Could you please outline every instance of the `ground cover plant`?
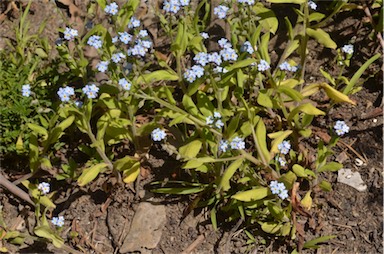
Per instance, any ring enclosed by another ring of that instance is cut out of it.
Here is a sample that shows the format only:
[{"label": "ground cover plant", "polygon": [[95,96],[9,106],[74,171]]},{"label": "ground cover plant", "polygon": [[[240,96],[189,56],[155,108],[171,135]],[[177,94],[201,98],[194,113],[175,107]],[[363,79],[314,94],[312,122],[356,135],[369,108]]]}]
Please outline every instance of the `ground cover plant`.
[{"label": "ground cover plant", "polygon": [[[104,179],[103,188],[112,192],[123,186],[137,192],[151,150],[166,151],[183,172],[172,179],[162,179],[148,183],[145,187],[150,192],[165,195],[187,195],[191,200],[183,216],[197,210],[207,213],[213,230],[236,224],[247,238],[246,251],[251,251],[258,245],[276,242],[292,253],[300,253],[333,239],[336,235],[317,235],[305,240],[304,228],[298,221],[312,218],[312,211],[317,205],[313,199],[316,192],[332,192],[332,184],[323,176],[343,168],[334,153],[340,139],[350,132],[351,127],[343,116],[329,119],[332,109],[345,105],[356,106],[356,101],[350,98],[363,88],[362,78],[367,69],[381,57],[380,53],[371,54],[352,74],[348,71],[356,54],[353,40],[337,44],[326,26],[338,14],[360,8],[359,4],[346,1],[330,1],[324,4],[324,12],[315,1],[295,0],[241,1],[165,1],[156,5],[144,5],[158,23],[156,30],[145,24],[140,15],[143,6],[138,0],[116,1],[96,0],[88,3],[80,21],[65,23],[56,33],[55,45],[49,45],[48,39],[29,34],[26,16],[33,4],[20,5],[21,15],[15,41],[9,40],[8,49],[1,51],[2,119],[1,153],[27,154],[29,172],[19,180],[20,188],[1,175],[0,184],[13,194],[32,205],[34,223],[28,232],[21,232],[1,221],[3,243],[19,244],[46,241],[67,252],[81,253],[82,247],[73,243],[79,234],[57,210],[55,186],[74,186],[84,189]],[[309,41],[336,55],[328,65],[340,66],[335,74],[319,68],[323,81],[311,81],[306,74],[310,52]],[[284,27],[284,49],[277,56],[272,54],[270,46],[280,27]],[[371,16],[372,36],[380,38],[382,11],[375,17]],[[272,8],[275,4],[290,8],[294,16],[279,17]],[[326,127],[321,130],[323,139],[318,139],[318,123],[326,121]],[[75,14],[72,1],[59,1]],[[371,4],[372,10],[382,7],[382,2],[377,1]],[[162,46],[158,46],[157,38],[165,38]],[[3,246],[0,251],[8,252],[7,246]]]}]

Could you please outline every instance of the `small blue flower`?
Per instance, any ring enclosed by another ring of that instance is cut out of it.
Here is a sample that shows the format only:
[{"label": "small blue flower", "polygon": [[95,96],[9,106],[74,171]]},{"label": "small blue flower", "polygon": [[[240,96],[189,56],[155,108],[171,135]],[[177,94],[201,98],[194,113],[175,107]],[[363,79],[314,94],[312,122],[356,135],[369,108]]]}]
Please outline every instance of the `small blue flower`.
[{"label": "small blue flower", "polygon": [[198,65],[194,65],[189,69],[186,70],[184,74],[184,78],[189,82],[191,83],[195,81],[196,79],[202,77],[204,74],[204,68],[202,66]]},{"label": "small blue flower", "polygon": [[238,0],[238,2],[243,4],[254,5],[255,3],[255,1],[253,0]]},{"label": "small blue flower", "polygon": [[205,32],[201,32],[200,34],[202,38],[207,39],[209,38],[209,34]]},{"label": "small blue flower", "polygon": [[248,41],[244,42],[244,43],[242,47],[242,51],[244,52],[248,52],[249,54],[253,54],[254,52],[254,50],[250,42]]},{"label": "small blue flower", "polygon": [[215,63],[216,65],[220,65],[222,62],[221,56],[216,52],[214,52],[209,54],[208,55],[208,62]]},{"label": "small blue flower", "polygon": [[104,73],[108,68],[109,62],[110,61],[103,61],[99,62],[96,66],[96,67],[98,70],[99,71]]},{"label": "small blue flower", "polygon": [[220,119],[222,117],[220,113],[218,112],[214,112],[214,118],[219,118]]},{"label": "small blue flower", "polygon": [[353,45],[349,44],[346,44],[348,45],[344,45],[342,48],[342,51],[345,53],[350,55],[353,54],[354,50],[354,49]]},{"label": "small blue flower", "polygon": [[218,16],[218,18],[223,19],[225,18],[229,9],[227,6],[220,5],[214,8],[214,14]]},{"label": "small blue flower", "polygon": [[59,88],[58,92],[57,93],[60,98],[61,101],[63,102],[67,102],[69,101],[71,96],[74,95],[74,89],[71,87],[67,87],[69,86],[63,88]]},{"label": "small blue flower", "polygon": [[282,183],[277,182],[279,181],[271,181],[270,183],[270,187],[272,194],[277,194],[280,198],[284,200],[284,199],[288,198],[288,191],[286,189],[285,185]]},{"label": "small blue flower", "polygon": [[270,66],[267,61],[263,60],[260,60],[260,63],[257,65],[258,71],[265,71],[271,68],[270,67]]},{"label": "small blue flower", "polygon": [[278,161],[281,167],[282,165],[282,167],[286,166],[287,162],[283,157],[278,157]]},{"label": "small blue flower", "polygon": [[53,217],[51,221],[53,225],[54,225],[58,227],[62,227],[64,224],[64,217],[62,216],[58,216],[60,217]]},{"label": "small blue flower", "polygon": [[229,147],[229,145],[228,141],[224,140],[220,140],[219,145],[219,150],[223,152],[226,152]]},{"label": "small blue flower", "polygon": [[49,193],[50,191],[50,184],[45,182],[43,182],[39,184],[37,188],[41,193],[45,195]]},{"label": "small blue flower", "polygon": [[31,88],[29,84],[25,84],[27,85],[23,85],[22,88],[22,96],[27,97],[29,97],[31,94]]},{"label": "small blue flower", "polygon": [[119,32],[120,37],[119,35],[119,37],[120,41],[124,43],[124,44],[128,44],[132,39],[133,36],[130,34],[126,32]]},{"label": "small blue flower", "polygon": [[180,5],[181,5],[179,1],[180,0],[172,0],[168,1],[164,1],[163,11],[164,9],[167,12],[171,12],[175,14],[180,10]]},{"label": "small blue flower", "polygon": [[220,51],[220,55],[223,59],[225,61],[236,61],[238,57],[238,56],[234,49],[230,48],[225,48]]},{"label": "small blue flower", "polygon": [[349,128],[344,121],[337,121],[334,127],[335,131],[338,136],[340,136],[344,135],[344,134],[349,132]]},{"label": "small blue flower", "polygon": [[120,53],[116,53],[112,55],[111,59],[114,63],[118,63],[123,59],[127,58],[126,57],[123,53],[119,52]]},{"label": "small blue flower", "polygon": [[222,48],[232,48],[232,46],[226,38],[221,38],[218,42],[219,46]]},{"label": "small blue flower", "polygon": [[284,141],[278,145],[278,150],[279,150],[281,154],[285,154],[285,155],[289,153],[289,151],[291,148],[290,142],[288,141]]},{"label": "small blue flower", "polygon": [[148,31],[146,30],[140,30],[139,32],[139,36],[143,38],[143,37],[147,37],[148,35]]},{"label": "small blue flower", "polygon": [[313,1],[308,1],[308,5],[312,10],[316,10],[317,8],[317,4]]},{"label": "small blue flower", "polygon": [[287,61],[285,61],[279,65],[280,70],[285,71],[296,72],[298,68],[296,67],[298,66],[294,66],[290,65]]},{"label": "small blue flower", "polygon": [[72,41],[77,35],[78,37],[78,31],[76,29],[72,29],[68,27],[67,26],[64,32],[64,39],[69,40],[67,41]]},{"label": "small blue flower", "polygon": [[101,48],[102,46],[102,42],[101,37],[96,35],[91,35],[93,36],[90,36],[87,42],[87,44],[96,48],[97,49]]},{"label": "small blue flower", "polygon": [[128,24],[128,28],[136,28],[140,26],[140,21],[135,17],[131,17],[131,18]]},{"label": "small blue flower", "polygon": [[214,120],[212,116],[208,116],[206,119],[206,124],[209,125],[213,124],[214,122]]},{"label": "small blue flower", "polygon": [[190,2],[190,0],[179,0],[180,5],[183,6],[188,6]]},{"label": "small blue flower", "polygon": [[219,118],[217,121],[216,119],[215,126],[216,128],[221,129],[224,125],[224,124]]},{"label": "small blue flower", "polygon": [[208,62],[208,54],[204,52],[201,52],[197,53],[193,59],[194,61],[195,59],[196,63],[200,64],[201,66],[205,66]]},{"label": "small blue flower", "polygon": [[160,141],[164,139],[165,139],[166,135],[165,131],[160,129],[161,128],[157,128],[152,131],[151,136],[154,142],[155,141]]},{"label": "small blue flower", "polygon": [[120,79],[118,83],[119,83],[119,84],[124,90],[129,91],[131,88],[131,83],[129,82],[124,78],[123,78],[121,79]]},{"label": "small blue flower", "polygon": [[97,94],[99,90],[99,88],[94,84],[90,84],[92,85],[87,85],[83,88],[82,89],[83,93],[86,94],[87,98],[92,99],[96,98],[98,94]]},{"label": "small blue flower", "polygon": [[214,68],[213,71],[215,73],[227,73],[228,71],[228,70],[220,66],[218,66]]},{"label": "small blue flower", "polygon": [[112,36],[112,43],[114,43],[114,44],[118,42],[119,38],[118,36],[114,36],[113,38]]},{"label": "small blue flower", "polygon": [[118,12],[118,5],[114,2],[110,3],[112,4],[106,5],[106,6],[104,10],[107,14],[114,15],[116,15]]},{"label": "small blue flower", "polygon": [[236,138],[233,138],[230,144],[232,150],[233,149],[237,150],[244,149],[245,149],[245,143],[243,139],[239,137],[234,137]]}]

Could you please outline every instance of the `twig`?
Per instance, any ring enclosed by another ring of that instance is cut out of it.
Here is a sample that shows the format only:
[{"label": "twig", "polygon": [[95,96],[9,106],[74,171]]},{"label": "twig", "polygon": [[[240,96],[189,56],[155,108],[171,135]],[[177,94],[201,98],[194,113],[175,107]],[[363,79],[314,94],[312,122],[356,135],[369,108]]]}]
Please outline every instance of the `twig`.
[{"label": "twig", "polygon": [[2,186],[20,198],[32,205],[32,207],[34,207],[34,203],[31,199],[29,195],[21,189],[7,179],[0,173],[0,185]]},{"label": "twig", "polygon": [[231,240],[233,236],[237,230],[243,222],[243,219],[240,219],[237,223],[231,230],[229,235],[226,241],[224,249],[224,253],[230,253],[229,247],[230,243]]},{"label": "twig", "polygon": [[186,248],[181,254],[189,254],[191,252],[200,244],[205,240],[205,238],[204,234],[202,234],[198,236],[195,241]]}]

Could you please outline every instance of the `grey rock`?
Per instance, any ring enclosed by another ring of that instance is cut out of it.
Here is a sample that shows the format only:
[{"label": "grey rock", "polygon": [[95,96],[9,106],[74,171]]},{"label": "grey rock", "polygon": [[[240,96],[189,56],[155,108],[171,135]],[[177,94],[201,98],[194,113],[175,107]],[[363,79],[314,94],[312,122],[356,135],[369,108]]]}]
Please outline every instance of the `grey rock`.
[{"label": "grey rock", "polygon": [[340,169],[338,172],[338,176],[337,180],[338,182],[346,184],[356,189],[361,192],[367,190],[367,186],[362,179],[361,176],[358,172],[352,172],[351,169]]},{"label": "grey rock", "polygon": [[165,225],[166,221],[166,210],[165,206],[161,205],[154,205],[148,202],[144,202],[139,204],[138,208],[134,216],[129,233],[126,236],[122,245],[120,249],[120,253],[124,253],[136,251],[147,251],[148,249],[152,249],[156,247],[160,240],[162,235],[162,231]]}]

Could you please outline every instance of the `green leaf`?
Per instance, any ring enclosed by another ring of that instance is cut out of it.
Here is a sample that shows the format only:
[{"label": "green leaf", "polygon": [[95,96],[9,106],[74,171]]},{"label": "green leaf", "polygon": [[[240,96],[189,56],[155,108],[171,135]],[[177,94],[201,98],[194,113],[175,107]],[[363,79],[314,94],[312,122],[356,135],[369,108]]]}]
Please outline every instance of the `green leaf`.
[{"label": "green leaf", "polygon": [[287,172],[287,173],[282,175],[279,179],[279,181],[284,183],[288,190],[291,189],[297,178],[296,174],[295,174],[291,171]]},{"label": "green leaf", "polygon": [[97,164],[88,168],[84,169],[82,173],[78,179],[78,184],[79,186],[83,186],[94,180],[103,169],[107,167],[107,164],[105,163],[101,163]]},{"label": "green leaf", "polygon": [[134,182],[137,178],[140,172],[140,162],[138,161],[132,165],[133,166],[129,168],[124,170],[123,173],[123,181],[126,183],[130,183]]},{"label": "green leaf", "polygon": [[176,72],[172,70],[168,69],[169,70],[159,70],[149,73],[141,75],[136,79],[137,84],[145,83],[146,84],[150,84],[159,81],[175,81],[179,79],[179,78]]},{"label": "green leaf", "polygon": [[226,137],[231,138],[233,136],[237,129],[239,125],[239,124],[242,114],[236,114],[236,116],[232,118],[226,130]]},{"label": "green leaf", "polygon": [[31,130],[37,134],[41,134],[43,136],[44,140],[47,139],[48,135],[48,131],[44,128],[36,124],[30,123],[27,124],[27,125]]},{"label": "green leaf", "polygon": [[36,171],[38,167],[39,157],[39,149],[37,137],[33,134],[31,134],[29,138],[29,154],[30,168],[32,172],[34,172]]},{"label": "green leaf", "polygon": [[194,187],[176,188],[163,188],[153,189],[152,192],[166,194],[171,194],[186,195],[198,193],[204,191],[205,187],[203,186],[199,187]]},{"label": "green leaf", "polygon": [[270,234],[274,234],[278,232],[282,226],[281,224],[272,222],[265,222],[267,223],[262,223],[261,226],[262,230],[265,232]]},{"label": "green leaf", "polygon": [[214,111],[214,107],[212,103],[206,94],[200,91],[198,91],[197,96],[197,106],[201,113],[206,117],[211,116],[213,111]]},{"label": "green leaf", "polygon": [[193,101],[191,97],[185,94],[183,97],[182,102],[185,109],[188,112],[195,116],[199,115],[199,111],[197,107]]},{"label": "green leaf", "polygon": [[269,63],[270,63],[270,57],[268,52],[268,48],[270,37],[270,33],[268,32],[261,37],[261,41],[260,48],[259,48],[262,59],[263,59]]},{"label": "green leaf", "polygon": [[324,89],[328,97],[335,101],[336,102],[347,102],[353,105],[357,105],[356,104],[354,101],[350,100],[348,96],[347,95],[340,92],[326,83],[322,83],[321,85],[320,83],[320,87]]},{"label": "green leaf", "polygon": [[275,13],[270,9],[264,7],[263,4],[259,3],[253,7],[253,10],[258,14],[256,15],[260,17],[259,23],[263,26],[263,28],[267,30],[273,34],[275,34],[277,30],[278,26],[278,20],[276,17]]},{"label": "green leaf", "polygon": [[304,197],[300,202],[303,208],[307,209],[309,211],[311,209],[312,205],[312,199],[310,195],[311,194],[311,190],[309,190]]},{"label": "green leaf", "polygon": [[294,165],[293,165],[292,169],[295,174],[299,177],[304,177],[304,178],[308,176],[305,172],[305,169],[300,165],[296,164]]},{"label": "green leaf", "polygon": [[205,163],[214,162],[214,159],[210,157],[199,157],[201,158],[197,158],[189,160],[182,168],[185,169],[191,169],[199,167]]},{"label": "green leaf", "polygon": [[353,76],[350,81],[343,91],[344,94],[349,94],[357,82],[358,80],[367,68],[375,61],[381,57],[381,55],[382,54],[378,53],[372,57],[363,64]]},{"label": "green leaf", "polygon": [[270,154],[267,147],[266,132],[266,128],[264,123],[262,119],[261,118],[258,122],[256,129],[256,137],[260,151],[258,151],[258,156],[264,163],[268,163],[270,160],[271,159]]},{"label": "green leaf", "polygon": [[310,28],[306,28],[306,33],[311,37],[315,38],[318,42],[326,47],[334,49],[336,49],[337,45],[330,37],[328,33],[323,30],[319,28],[315,29],[315,30]]},{"label": "green leaf", "polygon": [[310,115],[325,115],[325,112],[322,111],[318,109],[310,103],[306,103],[297,107],[290,112],[288,119],[288,121],[291,121],[295,115],[299,113],[299,112],[303,112]]},{"label": "green leaf", "polygon": [[287,86],[281,85],[277,87],[277,91],[286,95],[293,99],[294,101],[299,102],[303,99],[303,97],[300,92],[297,91]]},{"label": "green leaf", "polygon": [[328,192],[332,190],[332,186],[331,183],[327,182],[329,181],[324,180],[323,181],[319,183],[319,187],[324,191]]},{"label": "green leaf", "polygon": [[243,161],[243,159],[239,159],[231,163],[225,171],[220,181],[220,183],[218,189],[222,189],[224,191],[228,191],[230,188],[230,180],[238,168],[242,165]]},{"label": "green leaf", "polygon": [[282,220],[284,216],[284,212],[282,208],[278,205],[275,204],[271,202],[268,202],[268,206],[267,204],[268,209],[273,217],[280,221],[281,220]]},{"label": "green leaf", "polygon": [[224,67],[229,71],[231,71],[239,68],[243,68],[251,65],[251,64],[256,62],[256,59],[252,58],[248,58],[243,60],[238,61],[235,63],[227,67]]},{"label": "green leaf", "polygon": [[317,245],[320,243],[326,242],[336,237],[336,235],[329,235],[327,236],[322,236],[311,240],[306,242],[303,247],[304,248],[316,248],[320,247]]},{"label": "green leaf", "polygon": [[257,103],[262,106],[270,109],[273,108],[273,102],[271,98],[271,96],[268,92],[268,90],[262,89],[264,90],[260,90],[257,99]]},{"label": "green leaf", "polygon": [[318,22],[322,20],[325,16],[324,14],[318,12],[314,12],[310,14],[309,17],[309,22],[315,21]]},{"label": "green leaf", "polygon": [[56,234],[56,232],[47,226],[38,226],[34,228],[34,232],[37,236],[51,240],[53,245],[57,248],[61,248],[63,246],[64,242],[64,240]]},{"label": "green leaf", "polygon": [[319,168],[317,172],[319,173],[327,171],[334,172],[340,170],[343,166],[342,164],[335,162],[330,162],[328,163],[323,166]]},{"label": "green leaf", "polygon": [[231,198],[242,201],[247,202],[253,201],[260,200],[266,197],[270,194],[269,188],[265,187],[257,187],[255,188],[250,190],[239,192],[238,192],[234,195]]},{"label": "green leaf", "polygon": [[[292,132],[291,130],[287,130],[285,131],[281,131],[273,133],[268,134],[268,137],[274,140],[271,143],[271,148],[270,152],[273,154],[278,152],[278,145],[284,141]],[[273,156],[272,154],[271,156]]]},{"label": "green leaf", "polygon": [[195,158],[199,152],[202,146],[202,141],[198,139],[197,139],[179,148],[179,154],[184,158]]}]

